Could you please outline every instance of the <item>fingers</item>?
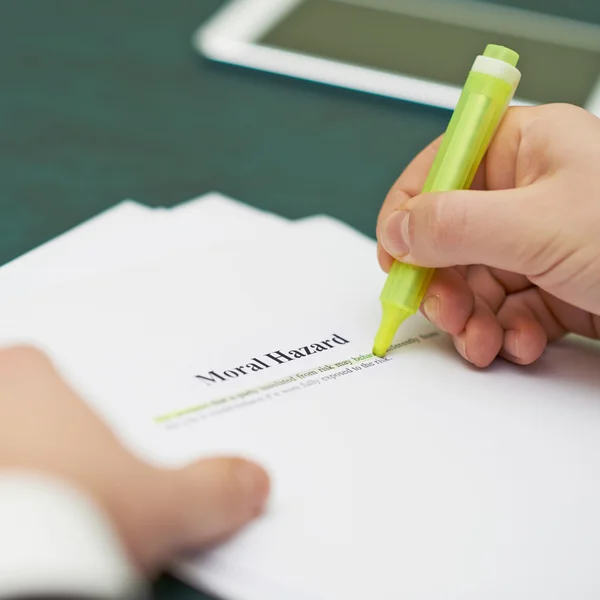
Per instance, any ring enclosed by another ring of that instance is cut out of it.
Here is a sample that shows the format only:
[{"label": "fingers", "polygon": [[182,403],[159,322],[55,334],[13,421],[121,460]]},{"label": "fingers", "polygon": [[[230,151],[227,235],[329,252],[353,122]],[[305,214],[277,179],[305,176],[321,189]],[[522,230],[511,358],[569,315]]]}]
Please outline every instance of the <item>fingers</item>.
[{"label": "fingers", "polygon": [[481,368],[488,367],[499,355],[514,364],[528,365],[539,359],[547,345],[548,337],[544,328],[534,315],[523,309],[518,298],[512,295],[496,315],[480,297],[475,299],[473,312],[466,322],[464,330],[454,337],[454,344],[461,356],[474,365]]},{"label": "fingers", "polygon": [[[536,271],[536,251],[551,238],[543,229],[549,225],[550,216],[539,201],[536,206],[529,202],[535,194],[517,194],[514,190],[525,190],[542,179],[545,173],[551,171],[554,159],[548,145],[548,132],[560,111],[575,112],[576,108],[557,105],[540,107],[515,107],[508,111],[499,128],[472,185],[471,190],[489,190],[497,193],[470,194],[463,192],[420,195],[442,140],[438,138],[413,160],[392,187],[382,207],[377,224],[378,254],[380,266],[387,271],[392,263],[389,257],[424,266],[442,267],[454,264],[485,264],[499,268],[510,269],[510,265],[520,265],[518,272]],[[512,242],[520,233],[536,233],[540,239],[532,239],[527,246],[517,247]],[[548,256],[543,266],[538,259],[539,273],[552,262],[553,256]],[[544,199],[544,190],[538,188],[537,197]],[[470,202],[480,202],[483,206],[469,206]],[[495,244],[488,247],[488,239]],[[485,252],[485,258],[476,255]]]},{"label": "fingers", "polygon": [[518,277],[511,273],[499,271],[494,272],[482,266],[472,266],[467,269],[451,268],[436,271],[422,308],[423,313],[439,328],[453,335],[455,345],[459,353],[468,361],[478,367],[487,367],[498,355],[517,364],[530,364],[541,356],[549,339],[555,339],[564,334],[564,330],[553,320],[538,292],[525,277]]},{"label": "fingers", "polygon": [[189,467],[181,475],[186,480],[182,488],[186,493],[179,504],[179,510],[189,511],[188,517],[184,519],[188,529],[184,533],[184,542],[193,546],[209,544],[229,536],[262,512],[268,497],[270,486],[268,475],[260,466],[240,458],[218,458],[199,462]]},{"label": "fingers", "polygon": [[537,290],[531,289],[521,293],[509,296],[498,313],[498,320],[504,330],[504,338],[500,355],[511,362],[524,365],[531,364],[540,358],[548,344],[548,335],[538,316],[529,307],[526,297],[536,295]]},{"label": "fingers", "polygon": [[451,268],[437,270],[431,282],[422,306],[422,311],[429,320],[440,329],[453,335],[457,335],[463,331],[468,320],[472,315],[474,303],[474,295],[465,278],[457,269]]},{"label": "fingers", "polygon": [[481,368],[489,366],[498,355],[502,347],[504,332],[495,314],[481,298],[475,297],[473,312],[466,324],[464,331],[454,337],[454,344],[461,356],[474,365]]},{"label": "fingers", "polygon": [[439,138],[414,159],[391,189],[382,208],[378,222],[379,261],[383,268],[390,268],[389,255],[398,260],[429,267],[442,267],[454,265],[483,264],[535,277],[545,273],[564,261],[570,250],[560,246],[560,233],[564,231],[564,223],[557,215],[560,211],[548,209],[552,202],[561,206],[570,187],[559,191],[554,175],[565,170],[565,164],[585,165],[590,170],[598,157],[572,133],[575,128],[584,129],[598,126],[599,121],[583,109],[566,105],[548,105],[540,107],[514,108],[508,111],[489,149],[470,191],[451,191],[433,194],[420,194],[440,144]]},{"label": "fingers", "polygon": [[[513,107],[507,112],[473,181],[470,189],[477,190],[489,189],[494,190],[512,189],[535,179],[528,170],[519,175],[517,168],[517,162],[523,131],[536,114],[531,108]],[[403,206],[412,198],[420,194],[430,171],[444,136],[440,136],[419,153],[407,167],[391,188],[385,200],[379,215],[377,224],[378,254],[381,267],[387,272],[392,262],[387,251],[381,244],[380,234],[384,223],[391,214]]]},{"label": "fingers", "polygon": [[474,276],[457,269],[450,268],[436,271],[421,310],[431,322],[441,329],[453,335],[455,347],[464,359],[479,367],[487,367],[492,363],[502,348],[504,331],[494,311],[478,293],[482,291],[489,293],[483,285],[479,291],[469,280]]},{"label": "fingers", "polygon": [[564,335],[567,331],[593,339],[600,339],[600,315],[591,313],[585,310],[579,309],[570,304],[555,297],[541,290],[538,296],[535,300],[535,304],[530,303],[536,310],[552,328],[551,339],[556,339]]},{"label": "fingers", "polygon": [[554,242],[560,226],[555,214],[545,209],[545,190],[537,187],[523,189],[491,192],[461,191],[438,194],[426,194],[408,201],[403,208],[393,212],[381,226],[379,239],[386,251],[398,260],[427,267],[445,267],[457,265],[482,264],[492,267],[531,276],[544,272],[557,260],[557,247]]},{"label": "fingers", "polygon": [[399,207],[403,205],[411,198],[419,194],[424,184],[442,141],[441,135],[425,148],[414,158],[389,191],[379,214],[376,228],[378,244],[378,259],[381,267],[386,273],[394,260],[380,243],[380,235],[381,227],[391,213]]},{"label": "fingers", "polygon": [[155,482],[155,501],[158,505],[153,521],[161,524],[154,529],[155,535],[162,539],[152,541],[162,549],[150,559],[166,562],[179,552],[199,549],[229,537],[263,511],[269,494],[270,485],[268,475],[260,466],[239,458],[214,458],[200,461],[181,470],[162,472]]},{"label": "fingers", "polygon": [[421,193],[424,184],[433,163],[442,141],[442,136],[440,136],[421,151],[409,164],[394,184],[388,193],[381,210],[379,217],[379,222],[384,221],[388,214],[404,203],[408,199]]},{"label": "fingers", "polygon": [[526,300],[530,294],[538,294],[526,278],[517,276],[509,272],[495,272],[485,267],[477,265],[469,269],[468,282],[472,289],[477,290],[478,297],[483,300],[497,317],[499,323],[503,330],[503,342],[498,354],[508,360],[517,364],[530,364],[539,358],[545,349],[548,340],[544,328],[527,305]]}]

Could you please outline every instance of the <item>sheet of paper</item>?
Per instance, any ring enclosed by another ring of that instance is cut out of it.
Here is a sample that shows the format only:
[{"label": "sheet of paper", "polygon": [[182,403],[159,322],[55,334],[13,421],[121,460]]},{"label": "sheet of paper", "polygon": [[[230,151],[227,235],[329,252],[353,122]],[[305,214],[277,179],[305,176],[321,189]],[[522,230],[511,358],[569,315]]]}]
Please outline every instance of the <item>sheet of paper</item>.
[{"label": "sheet of paper", "polygon": [[[599,346],[576,339],[554,346],[534,368],[522,369],[501,363],[484,372],[469,368],[456,355],[449,341],[418,316],[406,323],[396,341],[397,346],[384,361],[370,356],[370,347],[380,314],[377,299],[383,279],[374,263],[374,244],[339,227],[323,228],[318,233],[291,227],[285,244],[235,248],[167,268],[141,269],[101,279],[93,286],[65,286],[44,292],[44,301],[2,306],[0,328],[2,342],[29,340],[47,348],[67,374],[129,445],[151,461],[172,466],[219,452],[241,453],[263,462],[274,476],[274,498],[266,516],[208,557],[274,589],[288,589],[311,599],[378,597],[382,599],[563,598],[576,592],[578,598],[595,598],[600,591],[596,560],[600,535],[600,400]],[[183,567],[211,580],[214,591],[228,592],[210,560],[200,559]],[[239,600],[253,600],[252,590],[240,590]]]},{"label": "sheet of paper", "polygon": [[192,257],[197,253],[233,243],[252,243],[264,236],[274,236],[291,224],[287,220],[253,208],[213,191],[173,209],[150,208],[129,199],[123,202],[0,268],[0,288],[3,297],[15,297],[41,290],[48,286],[71,281],[91,281],[101,274],[165,260],[170,256],[174,260],[189,253]]},{"label": "sheet of paper", "polygon": [[67,268],[82,274],[92,271],[110,261],[112,265],[118,265],[118,259],[126,240],[128,245],[133,245],[132,240],[149,222],[154,221],[154,214],[152,210],[132,200],[126,200],[5,265],[0,268],[0,288],[2,297],[20,295],[33,288],[41,288],[58,283],[61,279],[57,273]]},{"label": "sheet of paper", "polygon": [[285,222],[288,220],[278,215],[258,209],[217,191],[212,191],[187,201],[183,202],[168,209],[170,213],[174,215],[178,218],[184,217],[192,221],[202,221],[205,217],[208,205],[211,205],[209,211],[212,215],[218,215],[222,218],[230,218],[243,225],[245,217],[252,219],[258,214],[262,216],[263,220],[268,220],[277,223]]}]

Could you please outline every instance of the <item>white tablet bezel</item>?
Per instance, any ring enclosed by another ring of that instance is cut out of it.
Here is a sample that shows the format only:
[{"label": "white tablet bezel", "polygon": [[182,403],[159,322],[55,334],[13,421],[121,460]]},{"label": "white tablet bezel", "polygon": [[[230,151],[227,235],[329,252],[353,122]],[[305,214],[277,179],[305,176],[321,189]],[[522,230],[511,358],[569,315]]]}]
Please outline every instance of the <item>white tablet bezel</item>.
[{"label": "white tablet bezel", "polygon": [[[355,65],[338,61],[261,45],[255,41],[304,0],[230,0],[212,19],[195,32],[193,46],[207,58],[216,61],[384,96],[454,110],[462,88],[447,84]],[[498,22],[510,23],[512,29],[526,27],[532,24],[534,19],[537,30],[560,31],[583,44],[594,44],[595,48],[600,46],[600,27],[502,6],[488,5],[485,10],[490,12]],[[584,107],[600,117],[600,78]],[[465,19],[474,18],[468,2],[453,3],[452,19]],[[516,97],[513,105],[531,105],[535,103]],[[382,5],[391,0],[371,0]]]}]

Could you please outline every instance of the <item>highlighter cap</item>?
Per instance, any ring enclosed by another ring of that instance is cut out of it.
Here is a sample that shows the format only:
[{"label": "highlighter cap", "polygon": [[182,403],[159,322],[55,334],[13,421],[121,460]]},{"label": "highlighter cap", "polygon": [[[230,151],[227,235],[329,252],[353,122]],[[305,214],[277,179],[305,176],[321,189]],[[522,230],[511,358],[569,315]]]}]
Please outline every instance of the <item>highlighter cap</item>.
[{"label": "highlighter cap", "polygon": [[518,53],[513,50],[506,47],[492,44],[488,44],[482,56],[499,60],[508,64],[513,67],[516,67],[520,57]]}]

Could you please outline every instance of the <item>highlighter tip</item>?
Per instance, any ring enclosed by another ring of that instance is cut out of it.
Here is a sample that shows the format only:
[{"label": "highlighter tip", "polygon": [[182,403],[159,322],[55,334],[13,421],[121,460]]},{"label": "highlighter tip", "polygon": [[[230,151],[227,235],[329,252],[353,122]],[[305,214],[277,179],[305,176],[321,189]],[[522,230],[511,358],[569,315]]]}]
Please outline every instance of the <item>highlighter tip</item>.
[{"label": "highlighter tip", "polygon": [[375,343],[372,350],[372,354],[380,358],[384,358],[386,354],[389,347],[390,346],[385,346]]},{"label": "highlighter tip", "polygon": [[396,333],[399,327],[402,323],[411,313],[401,308],[393,307],[388,307],[384,305],[383,316],[380,327],[376,335],[372,352],[377,357],[382,358],[386,355],[394,339]]},{"label": "highlighter tip", "polygon": [[383,358],[386,354],[392,343],[395,331],[382,331],[380,330],[377,335],[374,343],[372,353],[379,358]]}]

